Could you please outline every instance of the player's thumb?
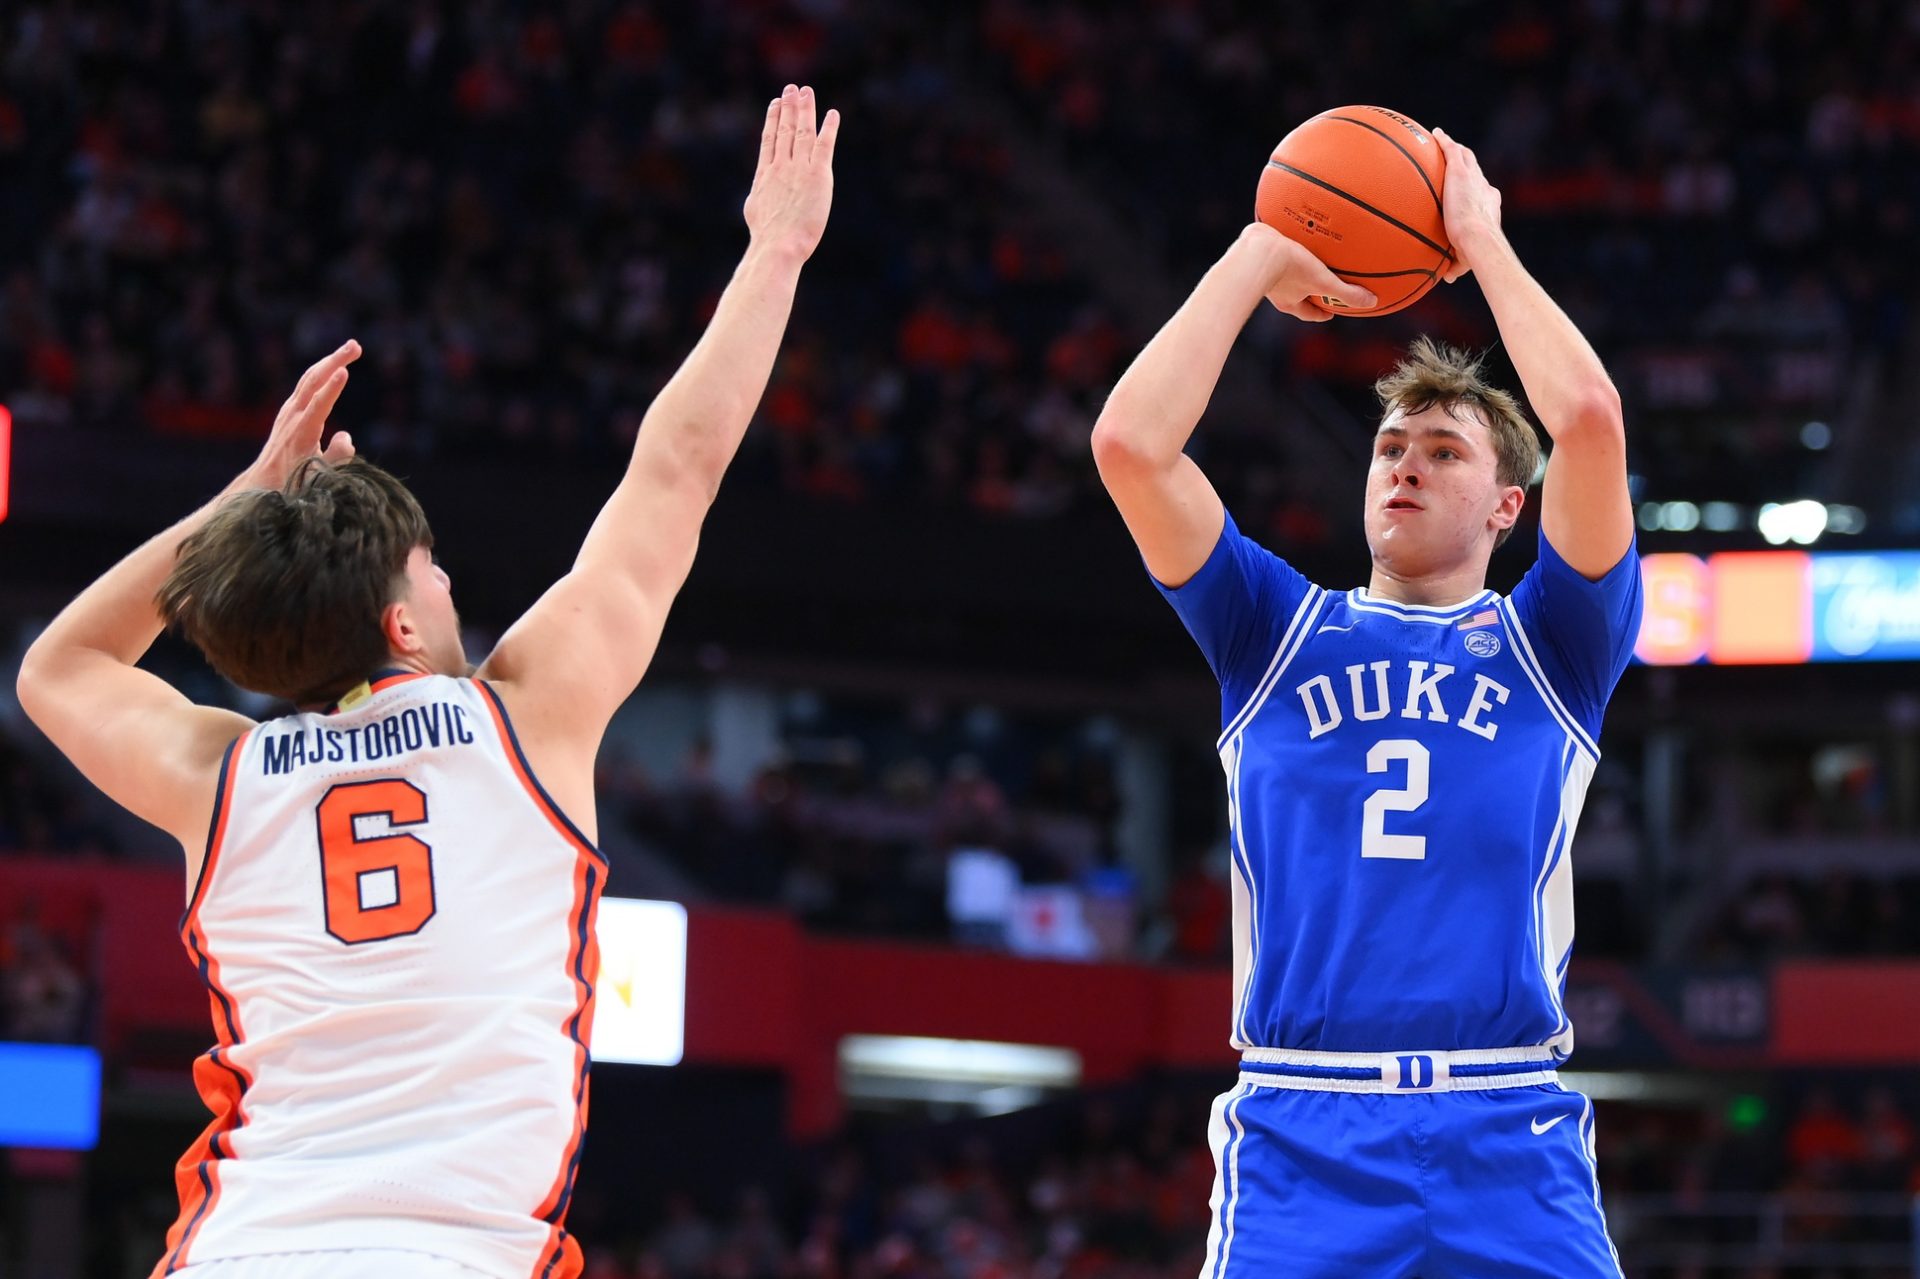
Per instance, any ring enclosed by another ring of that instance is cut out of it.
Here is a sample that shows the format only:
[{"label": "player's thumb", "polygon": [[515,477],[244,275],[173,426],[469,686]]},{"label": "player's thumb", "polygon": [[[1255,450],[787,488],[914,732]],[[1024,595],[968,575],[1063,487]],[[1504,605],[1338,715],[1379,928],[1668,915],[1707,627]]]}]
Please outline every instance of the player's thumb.
[{"label": "player's thumb", "polygon": [[353,457],[355,453],[354,443],[349,433],[343,429],[335,432],[323,451],[324,458],[330,462],[342,462]]},{"label": "player's thumb", "polygon": [[1322,268],[1314,285],[1314,292],[1334,305],[1329,309],[1369,310],[1377,304],[1377,297],[1364,286],[1343,280],[1330,270]]}]

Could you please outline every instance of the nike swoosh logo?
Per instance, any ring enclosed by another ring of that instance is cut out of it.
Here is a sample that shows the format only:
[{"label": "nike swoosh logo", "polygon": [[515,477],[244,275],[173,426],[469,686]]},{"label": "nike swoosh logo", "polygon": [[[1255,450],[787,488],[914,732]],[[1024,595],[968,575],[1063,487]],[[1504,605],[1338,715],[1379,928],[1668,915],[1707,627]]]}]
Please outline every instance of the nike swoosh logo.
[{"label": "nike swoosh logo", "polygon": [[1324,625],[1317,630],[1315,634],[1323,633],[1331,631],[1336,632],[1344,632],[1354,630],[1357,623],[1344,626]]},{"label": "nike swoosh logo", "polygon": [[1552,1118],[1543,1124],[1536,1118],[1530,1122],[1531,1131],[1535,1135],[1543,1134],[1568,1117],[1565,1113]]}]

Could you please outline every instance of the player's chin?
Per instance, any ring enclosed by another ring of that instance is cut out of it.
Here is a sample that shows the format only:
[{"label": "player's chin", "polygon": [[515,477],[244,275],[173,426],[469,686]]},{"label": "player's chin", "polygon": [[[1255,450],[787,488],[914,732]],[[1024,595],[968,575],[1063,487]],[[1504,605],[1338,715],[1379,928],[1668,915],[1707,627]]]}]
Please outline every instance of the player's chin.
[{"label": "player's chin", "polygon": [[1368,530],[1373,560],[1393,570],[1399,577],[1421,577],[1435,556],[1429,539],[1422,536],[1413,522],[1402,519],[1382,519],[1375,528]]}]

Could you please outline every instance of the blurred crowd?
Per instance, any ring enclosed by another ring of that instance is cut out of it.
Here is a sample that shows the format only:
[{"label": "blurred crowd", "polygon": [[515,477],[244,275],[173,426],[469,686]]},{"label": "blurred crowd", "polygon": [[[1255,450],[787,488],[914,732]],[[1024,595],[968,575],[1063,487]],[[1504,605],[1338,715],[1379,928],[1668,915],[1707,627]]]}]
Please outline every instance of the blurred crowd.
[{"label": "blurred crowd", "polygon": [[[369,350],[343,411],[368,453],[403,469],[427,457],[485,455],[595,462],[623,450],[652,394],[696,335],[745,240],[739,219],[762,102],[786,80],[809,80],[847,113],[834,224],[807,286],[741,475],[831,501],[930,499],[997,515],[1050,515],[1093,496],[1086,438],[1100,398],[1156,316],[1120,315],[1047,211],[1013,182],[1006,128],[1039,137],[1164,259],[1138,265],[1182,288],[1248,217],[1260,159],[1290,124],[1355,97],[1399,105],[1477,144],[1529,260],[1612,361],[1636,415],[1635,462],[1657,496],[1775,498],[1817,481],[1800,427],[1839,412],[1859,360],[1900,350],[1916,281],[1910,239],[1920,178],[1915,24],[1908,5],[1652,3],[1420,5],[1381,23],[1354,9],[1303,10],[1275,23],[1257,4],[1155,0],[1123,7],[1002,0],[930,9],[853,0],[741,0],[709,6],[590,0],[552,8],[503,4],[139,3],[25,3],[1,17],[0,381],[25,431],[82,425],[196,436],[256,434],[306,359],[352,332]],[[1358,389],[1371,381],[1415,328],[1478,343],[1492,334],[1469,290],[1441,290],[1415,311],[1367,326],[1275,327],[1292,373]],[[1232,501],[1283,542],[1325,539],[1324,491],[1267,446],[1221,471]],[[974,107],[986,86],[1015,118]]]},{"label": "blurred crowd", "polygon": [[[827,701],[806,725],[788,725],[778,747],[743,787],[728,787],[716,777],[711,743],[696,740],[672,776],[656,777],[612,751],[603,756],[598,779],[603,810],[624,835],[667,860],[703,892],[722,899],[781,906],[809,925],[832,931],[1004,943],[1023,890],[1053,885],[1069,895],[1093,886],[1126,899],[1127,921],[1114,935],[1085,934],[1078,958],[1133,956],[1131,877],[1118,866],[1113,829],[1121,806],[1109,746],[1083,724],[1013,724],[985,706],[961,715],[919,698],[903,706],[862,707]],[[983,892],[994,898],[970,916],[965,900]],[[967,927],[991,922],[997,905],[1000,929]]]},{"label": "blurred crowd", "polygon": [[1800,873],[1767,872],[1743,884],[1707,922],[1694,948],[1703,958],[1761,960],[1801,955],[1856,956],[1911,954],[1920,948],[1920,873],[1873,875],[1839,868],[1817,873],[1811,869]]},{"label": "blurred crowd", "polygon": [[1092,401],[1111,382],[1128,341],[1006,189],[1002,148],[957,105],[936,18],[899,5],[759,2],[706,6],[591,0],[560,6],[435,4],[143,3],[28,3],[0,15],[0,174],[11,195],[0,215],[0,380],[24,432],[72,425],[195,436],[257,435],[307,359],[351,333],[368,349],[341,410],[365,453],[403,471],[429,457],[486,456],[599,463],[626,450],[648,401],[697,336],[746,241],[741,215],[765,102],[785,81],[809,81],[846,116],[832,232],[806,286],[740,477],[831,500],[935,500],[995,514],[1050,514],[1090,488],[1086,449]]},{"label": "blurred crowd", "polygon": [[0,719],[0,851],[35,851],[75,854],[112,853],[118,848],[112,833],[96,819],[100,796],[61,781],[62,772],[24,747],[7,723]]},{"label": "blurred crowd", "polygon": [[38,914],[36,903],[28,901],[10,905],[10,916],[0,926],[0,1040],[36,1043],[72,1043],[86,1040],[93,989],[71,939],[48,927]]},{"label": "blurred crowd", "polygon": [[[1275,22],[1255,3],[1166,0],[1122,7],[1034,0],[986,0],[979,19],[982,44],[997,55],[998,79],[1049,137],[1189,274],[1217,254],[1248,215],[1259,162],[1292,124],[1346,102],[1380,103],[1471,143],[1503,195],[1507,223],[1528,262],[1609,361],[1634,420],[1633,459],[1652,496],[1774,501],[1790,490],[1819,494],[1820,458],[1807,456],[1800,427],[1844,404],[1863,362],[1902,354],[1920,270],[1910,246],[1920,194],[1920,17],[1903,0],[1873,0],[1841,10],[1800,0],[1761,4],[1603,0],[1402,6],[1388,19],[1355,7],[1297,9]],[[1418,307],[1355,332],[1343,324],[1292,332],[1291,363],[1299,374],[1365,387],[1409,334],[1426,330],[1476,344],[1492,334],[1468,291],[1439,289]]]}]

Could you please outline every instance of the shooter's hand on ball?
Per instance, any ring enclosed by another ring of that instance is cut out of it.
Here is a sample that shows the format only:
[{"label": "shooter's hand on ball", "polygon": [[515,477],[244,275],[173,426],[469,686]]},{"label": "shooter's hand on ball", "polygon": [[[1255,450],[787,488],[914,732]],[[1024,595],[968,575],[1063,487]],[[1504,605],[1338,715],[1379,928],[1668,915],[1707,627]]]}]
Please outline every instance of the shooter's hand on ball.
[{"label": "shooter's hand on ball", "polygon": [[1455,141],[1441,129],[1434,128],[1431,133],[1444,153],[1447,164],[1442,200],[1444,220],[1455,256],[1452,266],[1443,276],[1447,283],[1454,282],[1472,269],[1476,250],[1489,240],[1501,237],[1501,194],[1485,176],[1473,151]]},{"label": "shooter's hand on ball", "polygon": [[1340,307],[1364,309],[1374,306],[1376,297],[1367,289],[1340,279],[1305,247],[1263,223],[1250,223],[1242,232],[1242,244],[1265,256],[1267,276],[1263,292],[1274,307],[1287,314],[1308,322],[1324,322],[1337,314]]}]

